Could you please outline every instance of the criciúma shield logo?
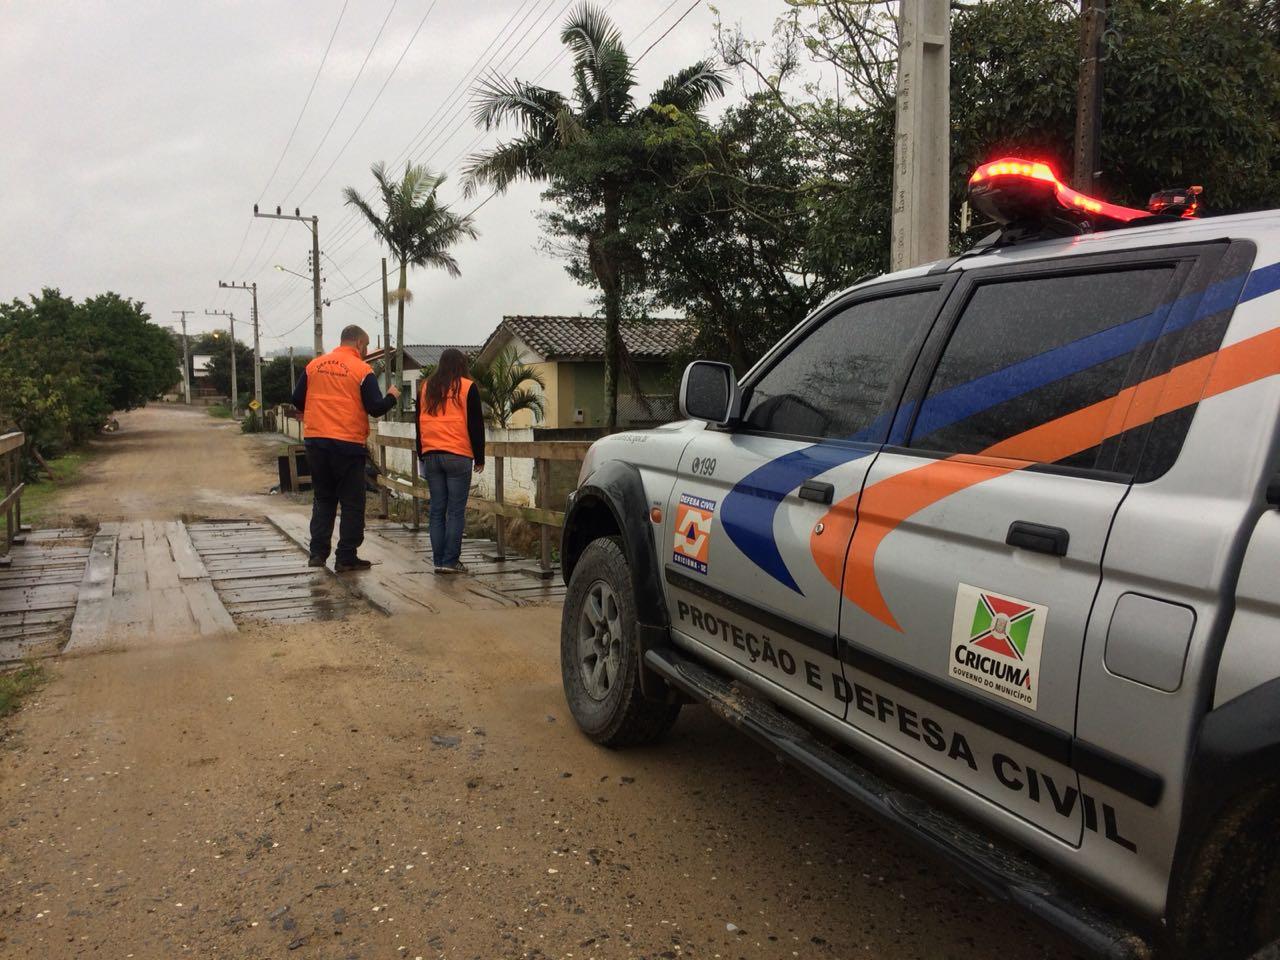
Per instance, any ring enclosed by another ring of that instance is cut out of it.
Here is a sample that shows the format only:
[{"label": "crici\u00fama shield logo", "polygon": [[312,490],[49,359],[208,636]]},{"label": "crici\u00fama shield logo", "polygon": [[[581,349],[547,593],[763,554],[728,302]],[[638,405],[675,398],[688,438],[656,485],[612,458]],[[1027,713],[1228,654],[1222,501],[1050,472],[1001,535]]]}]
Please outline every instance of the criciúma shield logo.
[{"label": "crici\u00fama shield logo", "polygon": [[1017,661],[1023,661],[1027,652],[1028,640],[1036,612],[1035,607],[985,592],[979,594],[970,631],[970,643]]},{"label": "crici\u00fama shield logo", "polygon": [[1046,606],[965,584],[959,584],[953,623],[949,668],[950,676],[1001,698],[1036,709],[1042,641],[1048,613]]}]

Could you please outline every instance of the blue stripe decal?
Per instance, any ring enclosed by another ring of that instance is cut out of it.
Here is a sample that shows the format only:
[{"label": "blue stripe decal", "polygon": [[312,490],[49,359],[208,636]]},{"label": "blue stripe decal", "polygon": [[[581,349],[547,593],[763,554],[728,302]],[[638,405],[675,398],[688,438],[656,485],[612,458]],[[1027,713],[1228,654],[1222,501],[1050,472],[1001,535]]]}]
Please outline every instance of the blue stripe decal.
[{"label": "blue stripe decal", "polygon": [[1241,302],[1246,302],[1268,294],[1280,288],[1280,262],[1253,271],[1249,276],[1241,297]]},{"label": "blue stripe decal", "polygon": [[779,552],[773,533],[773,523],[778,507],[786,495],[806,481],[837,466],[874,455],[879,448],[879,442],[856,448],[826,444],[816,444],[790,452],[763,465],[750,473],[729,491],[721,505],[721,521],[731,540],[755,564],[780,583],[799,594],[804,595]]},{"label": "blue stripe decal", "polygon": [[[1280,289],[1280,262],[1209,286],[1203,293],[1183,296],[1147,315],[1065,345],[935,395],[922,408],[914,434],[924,436],[1004,402],[1131,351],[1157,337],[1181,329],[1202,318]],[[787,495],[806,481],[836,467],[873,455],[884,440],[887,417],[883,417],[848,440],[861,444],[876,444],[871,449],[822,443],[801,448],[769,462],[749,473],[727,493],[721,507],[721,521],[728,536],[744,555],[783,586],[804,595],[780,554],[772,531],[777,510]],[[905,444],[905,424],[910,422],[910,415],[896,417],[890,443]]]}]

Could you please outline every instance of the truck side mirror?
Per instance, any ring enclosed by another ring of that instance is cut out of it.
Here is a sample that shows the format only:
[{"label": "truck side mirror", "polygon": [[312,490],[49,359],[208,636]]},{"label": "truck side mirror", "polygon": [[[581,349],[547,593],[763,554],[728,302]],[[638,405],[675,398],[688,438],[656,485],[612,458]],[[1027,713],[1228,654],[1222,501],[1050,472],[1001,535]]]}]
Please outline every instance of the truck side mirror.
[{"label": "truck side mirror", "polygon": [[695,361],[686,368],[681,383],[679,396],[681,411],[686,418],[701,420],[715,425],[724,426],[736,421],[740,414],[741,396],[733,369],[729,364],[709,361]]}]

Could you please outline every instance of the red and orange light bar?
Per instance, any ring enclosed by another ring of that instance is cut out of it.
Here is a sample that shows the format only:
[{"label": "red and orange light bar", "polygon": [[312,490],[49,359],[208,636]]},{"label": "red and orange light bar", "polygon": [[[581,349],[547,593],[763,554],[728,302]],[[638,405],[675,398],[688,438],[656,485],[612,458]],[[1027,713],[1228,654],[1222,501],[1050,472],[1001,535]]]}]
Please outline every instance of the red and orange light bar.
[{"label": "red and orange light bar", "polygon": [[1061,181],[1053,169],[1046,163],[1008,157],[980,165],[968,180],[970,189],[980,185],[995,186],[994,181],[1009,179],[1040,182],[1051,185],[1056,199],[1063,208],[1092,216],[1104,217],[1121,222],[1129,222],[1136,219],[1150,217],[1150,212],[1109,203],[1078,192]]}]

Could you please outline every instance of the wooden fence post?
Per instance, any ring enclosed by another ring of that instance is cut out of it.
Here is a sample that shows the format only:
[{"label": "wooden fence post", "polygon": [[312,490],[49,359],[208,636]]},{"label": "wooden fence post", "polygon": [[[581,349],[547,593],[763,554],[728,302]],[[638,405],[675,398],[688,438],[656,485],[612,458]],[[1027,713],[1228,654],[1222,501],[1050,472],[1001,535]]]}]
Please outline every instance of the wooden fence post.
[{"label": "wooden fence post", "polygon": [[416,489],[419,485],[421,481],[416,475],[416,470],[414,474],[411,478],[410,499],[411,499],[413,516],[412,523],[412,530],[419,531],[421,524],[421,498],[416,495]]},{"label": "wooden fence post", "polygon": [[[387,464],[386,445],[381,442],[381,436],[376,436],[374,441],[378,444],[379,456],[378,464],[381,477],[385,478],[387,474]],[[389,519],[389,489],[384,485],[380,485],[380,506],[383,519]]]},{"label": "wooden fence post", "polygon": [[[535,459],[537,470],[536,506],[544,510],[549,508],[550,498],[550,489],[551,461],[545,457]],[[540,536],[540,572],[543,579],[550,579],[552,574],[550,526],[542,522],[539,526]]]},{"label": "wooden fence post", "polygon": [[[495,503],[500,506],[504,504],[504,458],[500,456],[494,456],[495,472],[495,482],[494,491]],[[495,538],[497,546],[497,560],[501,562],[506,560],[505,533],[505,518],[499,513],[495,518]]]}]

